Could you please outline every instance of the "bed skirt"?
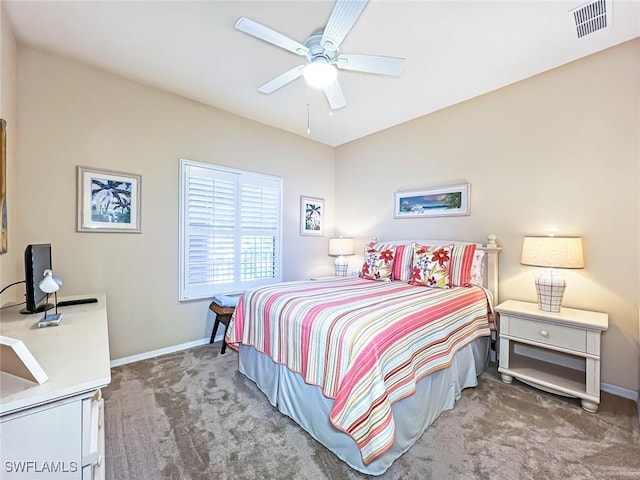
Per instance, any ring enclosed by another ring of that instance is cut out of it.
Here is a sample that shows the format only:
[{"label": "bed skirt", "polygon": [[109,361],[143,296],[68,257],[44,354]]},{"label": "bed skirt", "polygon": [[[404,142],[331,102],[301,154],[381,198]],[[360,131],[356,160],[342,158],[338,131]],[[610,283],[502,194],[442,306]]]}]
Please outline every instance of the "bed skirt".
[{"label": "bed skirt", "polygon": [[361,454],[352,438],[335,428],[330,422],[329,414],[334,401],[323,395],[319,387],[305,383],[301,377],[284,366],[273,362],[270,357],[257,351],[251,346],[239,345],[239,370],[256,384],[278,410],[291,418],[314,438],[355,470],[371,475],[382,475],[392,463],[412,446],[443,411],[452,409],[461,395],[462,388],[477,386],[477,378],[488,366],[489,337],[481,337],[463,348],[455,356],[451,366],[432,374],[418,382],[415,394],[391,405],[396,428],[394,444],[390,449],[367,465],[363,464]]}]

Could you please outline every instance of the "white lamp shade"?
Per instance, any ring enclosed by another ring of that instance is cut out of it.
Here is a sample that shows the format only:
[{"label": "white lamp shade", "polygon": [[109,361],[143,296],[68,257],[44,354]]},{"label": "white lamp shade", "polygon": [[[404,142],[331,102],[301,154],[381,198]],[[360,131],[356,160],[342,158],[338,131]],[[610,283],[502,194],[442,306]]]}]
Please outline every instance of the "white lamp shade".
[{"label": "white lamp shade", "polygon": [[355,252],[354,247],[354,243],[352,238],[330,238],[329,241],[329,256],[349,255],[353,255]]},{"label": "white lamp shade", "polygon": [[41,291],[48,294],[57,292],[61,285],[61,281],[56,281],[51,270],[48,269],[44,271],[44,279],[39,283],[39,287]]},{"label": "white lamp shade", "polygon": [[521,263],[527,265],[551,268],[562,268],[577,269],[584,268],[582,241],[580,237],[531,236],[530,236],[524,237],[522,252]]},{"label": "white lamp shade", "polygon": [[584,268],[582,241],[580,237],[528,236],[524,238],[521,260],[522,264],[548,268],[537,277],[535,282],[538,301],[538,308],[543,311],[554,312],[560,312],[566,284],[560,273],[550,269],[557,268],[568,268],[573,269]]},{"label": "white lamp shade", "polygon": [[353,247],[353,238],[329,238],[329,255],[333,256],[338,255],[354,255],[355,251]]}]

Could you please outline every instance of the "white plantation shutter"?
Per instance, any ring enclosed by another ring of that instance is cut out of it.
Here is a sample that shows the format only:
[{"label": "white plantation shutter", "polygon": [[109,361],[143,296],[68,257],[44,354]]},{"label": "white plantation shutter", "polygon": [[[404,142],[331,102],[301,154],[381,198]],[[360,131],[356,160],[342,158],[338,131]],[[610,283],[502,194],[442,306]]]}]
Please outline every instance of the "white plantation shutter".
[{"label": "white plantation shutter", "polygon": [[179,300],[208,298],[218,293],[241,291],[257,286],[281,281],[281,200],[282,182],[280,178],[213,166],[181,159],[180,280]]},{"label": "white plantation shutter", "polygon": [[277,276],[280,253],[278,245],[280,218],[280,185],[273,180],[252,176],[247,176],[240,179],[240,236],[241,240],[240,261],[240,277],[242,282],[253,282],[264,283],[263,280],[273,278]]}]

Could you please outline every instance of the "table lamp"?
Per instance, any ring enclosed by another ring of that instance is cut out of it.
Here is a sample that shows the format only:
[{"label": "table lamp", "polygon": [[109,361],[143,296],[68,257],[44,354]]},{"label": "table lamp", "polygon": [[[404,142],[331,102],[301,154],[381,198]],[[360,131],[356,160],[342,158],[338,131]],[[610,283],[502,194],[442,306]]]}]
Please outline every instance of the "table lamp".
[{"label": "table lamp", "polygon": [[562,300],[566,286],[567,285],[556,268],[565,269],[579,269],[584,268],[582,241],[581,237],[558,237],[551,235],[547,236],[525,236],[522,249],[521,264],[547,268],[535,280],[539,310],[550,312],[560,312]]},{"label": "table lamp", "polygon": [[39,283],[39,287],[47,296],[46,303],[48,303],[49,294],[54,293],[55,297],[55,314],[49,315],[48,316],[46,308],[43,317],[38,324],[44,326],[47,325],[59,325],[62,315],[57,310],[57,292],[63,284],[59,277],[54,276],[52,270],[46,269],[43,273],[44,279]]},{"label": "table lamp", "polygon": [[354,243],[352,238],[333,238],[329,239],[329,256],[337,256],[335,263],[335,276],[347,276],[348,262],[344,255],[352,255],[355,253],[354,248]]}]

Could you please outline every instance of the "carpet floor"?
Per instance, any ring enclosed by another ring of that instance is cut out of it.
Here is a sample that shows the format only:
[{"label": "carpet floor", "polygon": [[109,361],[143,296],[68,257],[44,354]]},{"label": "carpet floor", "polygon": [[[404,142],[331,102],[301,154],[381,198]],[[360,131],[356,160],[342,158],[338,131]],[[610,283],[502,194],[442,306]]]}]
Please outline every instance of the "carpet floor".
[{"label": "carpet floor", "polygon": [[167,479],[264,480],[421,479],[537,479],[640,479],[640,434],[634,402],[604,393],[598,414],[590,414],[581,409],[579,401],[542,392],[515,381],[510,386],[501,382],[493,365],[480,376],[478,386],[464,390],[454,409],[443,413],[410,450],[397,460],[383,476],[371,477],[352,470],[294,423],[271,406],[256,386],[237,371],[237,354],[231,351],[219,356],[220,344],[212,344],[127,365],[112,369],[112,383],[104,390],[106,435],[106,477],[110,480],[160,480]]}]

